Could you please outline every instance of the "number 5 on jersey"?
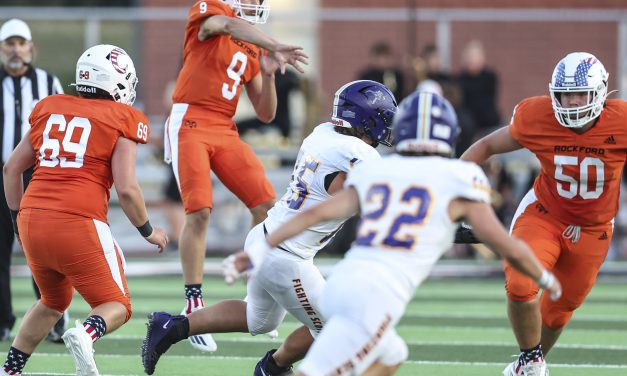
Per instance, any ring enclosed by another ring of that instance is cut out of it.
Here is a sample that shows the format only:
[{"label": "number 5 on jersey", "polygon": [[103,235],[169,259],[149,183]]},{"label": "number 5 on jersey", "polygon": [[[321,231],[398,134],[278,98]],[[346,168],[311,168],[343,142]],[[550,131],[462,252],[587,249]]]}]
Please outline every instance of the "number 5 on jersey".
[{"label": "number 5 on jersey", "polygon": [[[87,118],[75,117],[68,123],[63,115],[57,114],[52,114],[47,121],[43,134],[43,141],[39,151],[39,159],[41,167],[55,167],[58,165],[63,168],[79,168],[83,166],[84,158],[91,129],[91,124]],[[61,144],[58,137],[51,136],[50,132],[52,131],[54,125],[58,125],[58,133],[64,133]],[[81,129],[81,133],[78,142],[72,141],[74,133],[77,128]],[[74,154],[74,157],[68,160],[67,154]]]}]

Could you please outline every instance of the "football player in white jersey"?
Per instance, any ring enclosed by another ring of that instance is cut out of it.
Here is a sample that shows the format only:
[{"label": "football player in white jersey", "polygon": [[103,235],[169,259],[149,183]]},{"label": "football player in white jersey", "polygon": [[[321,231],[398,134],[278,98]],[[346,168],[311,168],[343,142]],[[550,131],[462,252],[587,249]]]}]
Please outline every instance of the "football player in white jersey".
[{"label": "football player in white jersey", "polygon": [[297,215],[268,235],[265,243],[255,243],[258,248],[249,252],[266,252],[319,223],[360,213],[361,220],[353,247],[335,268],[325,286],[320,304],[326,323],[301,364],[297,375],[358,375],[366,372],[370,375],[392,375],[407,356],[407,346],[396,332],[395,328],[415,290],[428,275],[434,264],[452,244],[457,225],[462,219],[473,226],[475,234],[494,251],[502,256],[523,273],[531,277],[556,300],[561,294],[561,286],[554,276],[542,267],[524,243],[509,236],[496,217],[490,205],[490,187],[485,174],[476,164],[450,159],[458,125],[452,106],[443,98],[431,93],[413,93],[402,102],[394,119],[393,132],[396,153],[381,159],[362,163],[349,173],[345,183],[345,189],[319,205]]},{"label": "football player in white jersey", "polygon": [[[313,261],[315,254],[327,244],[351,214],[313,225],[297,236],[262,254],[246,254],[251,258],[240,258],[236,263],[256,266],[248,287],[247,301],[227,300],[191,313],[185,318],[161,312],[152,313],[149,318],[148,331],[142,351],[145,371],[151,375],[159,357],[172,344],[191,335],[202,333],[233,332],[248,332],[254,335],[274,330],[282,321],[288,311],[305,325],[288,337],[287,344],[276,351],[270,350],[257,365],[255,375],[278,375],[288,372],[293,363],[303,358],[315,336],[323,327],[323,319],[319,312],[319,300],[325,281]],[[393,94],[383,85],[373,81],[361,80],[345,84],[335,94],[331,121],[318,125],[301,146],[290,183],[284,195],[268,213],[267,219],[252,229],[247,236],[245,249],[257,249],[266,244],[265,235],[304,210],[323,202],[342,189],[347,172],[362,163],[381,159],[375,148],[378,144],[390,145],[392,119],[397,107]]]}]

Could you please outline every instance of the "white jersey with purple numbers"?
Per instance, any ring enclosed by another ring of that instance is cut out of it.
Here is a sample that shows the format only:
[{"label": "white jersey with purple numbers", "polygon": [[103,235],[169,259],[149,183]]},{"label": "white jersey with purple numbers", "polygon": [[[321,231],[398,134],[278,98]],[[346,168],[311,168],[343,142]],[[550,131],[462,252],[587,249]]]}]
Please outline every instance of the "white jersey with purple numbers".
[{"label": "white jersey with purple numbers", "polygon": [[[324,186],[328,175],[339,172],[347,172],[363,162],[381,158],[375,149],[358,138],[337,133],[332,123],[324,123],[317,126],[312,133],[304,140],[299,152],[290,183],[285,194],[268,213],[268,216],[264,223],[268,232],[271,232],[300,212],[317,205],[331,197]],[[280,247],[303,258],[312,258],[335,234],[347,218],[340,218],[310,227],[302,233],[281,244]]]},{"label": "white jersey with purple numbers", "polygon": [[457,197],[490,203],[490,185],[484,173],[475,163],[439,157],[406,157],[391,155],[376,161],[361,164],[349,173],[345,186],[353,186],[358,192],[361,211],[361,219],[354,245],[346,256],[346,260],[352,259],[371,260],[384,270],[402,299],[409,300],[418,285],[426,278],[434,264],[452,244],[457,224],[451,221],[448,211],[449,203]]}]

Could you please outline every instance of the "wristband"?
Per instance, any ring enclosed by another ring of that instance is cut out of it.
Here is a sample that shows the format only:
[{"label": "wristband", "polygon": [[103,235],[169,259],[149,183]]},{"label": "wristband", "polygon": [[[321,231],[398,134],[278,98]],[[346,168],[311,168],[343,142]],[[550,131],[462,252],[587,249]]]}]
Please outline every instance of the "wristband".
[{"label": "wristband", "polygon": [[555,280],[555,276],[550,272],[545,269],[542,272],[541,277],[536,281],[539,287],[545,289],[549,287],[554,284]]},{"label": "wristband", "polygon": [[14,232],[15,234],[19,234],[17,222],[18,210],[10,210],[10,213],[12,221]]},{"label": "wristband", "polygon": [[153,231],[153,229],[148,219],[146,222],[146,223],[141,226],[137,227],[138,230],[141,235],[145,238],[146,238],[152,235]]}]

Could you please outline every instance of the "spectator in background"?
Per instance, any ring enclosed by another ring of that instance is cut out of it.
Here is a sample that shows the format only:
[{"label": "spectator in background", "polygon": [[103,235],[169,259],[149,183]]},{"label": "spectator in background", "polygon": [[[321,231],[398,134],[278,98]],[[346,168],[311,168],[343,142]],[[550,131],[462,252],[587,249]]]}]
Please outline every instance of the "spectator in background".
[{"label": "spectator in background", "polygon": [[296,73],[291,69],[286,69],[285,74],[275,75],[275,82],[277,101],[277,105],[275,118],[269,125],[262,122],[256,117],[244,120],[237,123],[237,127],[241,137],[248,131],[252,129],[262,129],[273,126],[277,127],[285,141],[284,143],[288,142],[292,128],[289,100],[291,93],[296,90],[300,90],[300,80]]},{"label": "spectator in background", "polygon": [[[4,166],[10,154],[30,128],[28,120],[33,108],[38,101],[49,95],[64,93],[58,78],[43,70],[32,66],[34,54],[34,44],[29,26],[23,21],[18,19],[12,19],[5,22],[0,29],[0,103],[6,103],[0,109],[0,167]],[[10,213],[5,199],[2,181],[0,181],[0,321],[0,341],[8,341],[15,319],[12,309],[10,282],[10,269],[12,248],[15,238],[13,231]],[[65,329],[68,315],[64,314],[50,332],[47,339],[53,342],[62,343],[61,337]],[[27,187],[33,172],[32,166],[23,173],[23,188]],[[33,281],[35,293],[39,300],[41,297],[39,290]]]},{"label": "spectator in background", "polygon": [[458,78],[462,90],[464,106],[470,111],[474,119],[478,132],[484,133],[499,125],[500,125],[500,116],[496,107],[498,78],[493,71],[486,67],[486,62],[484,48],[480,41],[474,39],[468,43],[463,52],[462,59],[462,70]]},{"label": "spectator in background", "polygon": [[424,63],[424,79],[432,80],[440,84],[440,85],[444,85],[454,80],[454,78],[448,73],[443,70],[441,66],[439,57],[438,50],[435,44],[429,44],[424,47],[421,53],[420,58]]},{"label": "spectator in background", "polygon": [[372,45],[370,52],[370,62],[368,68],[358,75],[358,79],[365,80],[370,80],[378,82],[384,85],[391,90],[397,101],[404,97],[404,77],[402,71],[396,64],[391,47],[386,41],[381,41]]}]

